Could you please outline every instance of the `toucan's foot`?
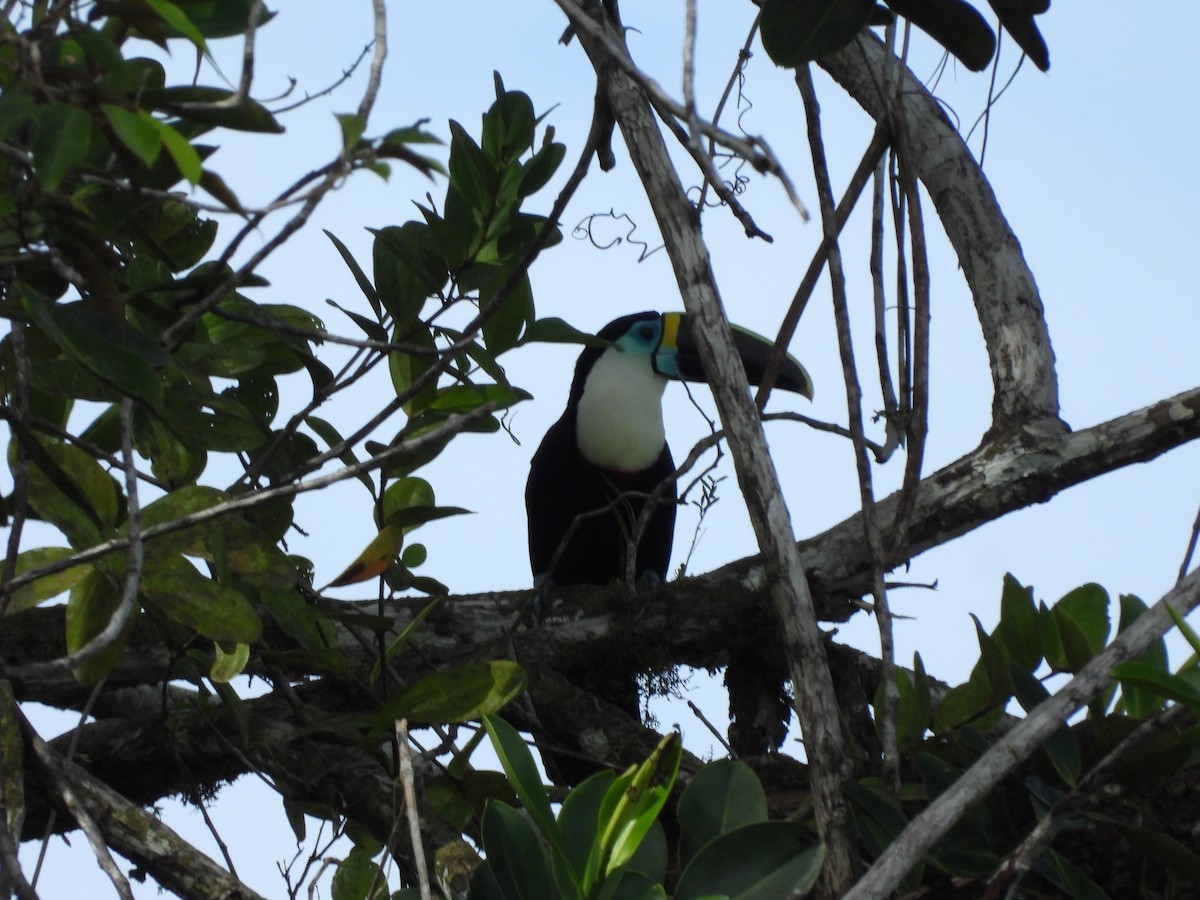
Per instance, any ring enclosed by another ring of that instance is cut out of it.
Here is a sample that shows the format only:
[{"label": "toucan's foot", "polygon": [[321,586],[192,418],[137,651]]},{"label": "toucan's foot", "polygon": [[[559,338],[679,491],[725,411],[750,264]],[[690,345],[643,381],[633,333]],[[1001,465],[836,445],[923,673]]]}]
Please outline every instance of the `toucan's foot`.
[{"label": "toucan's foot", "polygon": [[656,588],[662,584],[663,580],[659,573],[653,570],[644,570],[638,577],[636,585],[640,588]]},{"label": "toucan's foot", "polygon": [[529,609],[532,619],[539,623],[544,619],[545,613],[550,604],[551,594],[555,586],[553,579],[546,574],[535,577],[534,586],[534,592]]}]

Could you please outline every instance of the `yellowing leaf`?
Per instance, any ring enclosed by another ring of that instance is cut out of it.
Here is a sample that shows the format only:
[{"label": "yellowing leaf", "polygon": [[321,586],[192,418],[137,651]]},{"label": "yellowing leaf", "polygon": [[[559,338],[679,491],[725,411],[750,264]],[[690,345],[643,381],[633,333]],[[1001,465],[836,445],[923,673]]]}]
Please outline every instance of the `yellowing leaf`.
[{"label": "yellowing leaf", "polygon": [[338,587],[361,582],[380,575],[393,563],[403,544],[403,530],[389,525],[384,527],[351,564],[335,579],[326,587]]}]

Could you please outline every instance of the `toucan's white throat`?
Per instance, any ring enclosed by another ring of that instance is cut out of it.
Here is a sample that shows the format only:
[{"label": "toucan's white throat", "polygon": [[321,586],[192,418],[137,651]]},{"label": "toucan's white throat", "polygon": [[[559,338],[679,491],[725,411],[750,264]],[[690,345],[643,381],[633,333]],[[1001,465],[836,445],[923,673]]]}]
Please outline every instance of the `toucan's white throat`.
[{"label": "toucan's white throat", "polygon": [[603,353],[588,374],[577,410],[576,439],[583,456],[594,465],[622,472],[638,472],[650,467],[661,453],[665,440],[661,400],[668,379],[654,371],[646,354],[611,348]]}]

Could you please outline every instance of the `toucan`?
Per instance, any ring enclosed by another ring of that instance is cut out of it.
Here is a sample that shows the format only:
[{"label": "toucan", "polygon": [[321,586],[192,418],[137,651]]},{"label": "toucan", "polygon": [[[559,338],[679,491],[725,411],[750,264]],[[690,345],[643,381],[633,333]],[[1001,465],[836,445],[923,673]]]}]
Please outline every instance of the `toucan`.
[{"label": "toucan", "polygon": [[[648,495],[676,469],[665,438],[661,400],[668,380],[705,381],[695,337],[686,314],[645,312],[619,318],[598,331],[596,344],[585,347],[578,360],[565,412],[548,431],[533,457],[526,487],[529,557],[536,585],[605,585],[624,578],[633,529]],[[669,481],[636,547],[635,577],[644,584],[664,581],[670,561],[677,504],[676,485]],[[773,343],[751,332],[735,327],[734,338],[750,384],[761,383]],[[786,355],[775,386],[812,398],[812,380],[798,361]],[[637,686],[614,672],[617,690],[589,678],[610,700],[638,717]]]}]

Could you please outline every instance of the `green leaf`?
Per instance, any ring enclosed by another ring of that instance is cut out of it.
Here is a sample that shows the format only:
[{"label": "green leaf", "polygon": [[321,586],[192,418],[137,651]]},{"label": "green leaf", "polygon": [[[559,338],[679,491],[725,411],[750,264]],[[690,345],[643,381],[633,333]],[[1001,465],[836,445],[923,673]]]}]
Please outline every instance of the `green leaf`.
[{"label": "green leaf", "polygon": [[225,652],[219,643],[214,645],[215,649],[215,655],[213,664],[210,670],[210,677],[213,682],[221,684],[226,684],[243,671],[249,659],[249,645],[244,643],[237,643],[231,652]]},{"label": "green leaf", "polygon": [[380,300],[374,287],[351,253],[347,246],[329,230],[323,231],[336,248],[353,275],[357,284],[372,307],[377,318],[381,313]]},{"label": "green leaf", "polygon": [[1043,73],[1049,69],[1048,48],[1035,22],[1035,15],[1046,11],[1049,5],[1048,0],[1044,2],[1031,2],[1031,0],[989,0],[989,4],[996,13],[1003,27]]},{"label": "green leaf", "polygon": [[145,101],[191,122],[257,133],[283,133],[284,129],[270,112],[258,102],[245,97],[235,106],[224,105],[236,96],[236,92],[223,88],[194,85],[184,85],[146,91],[143,96]]},{"label": "green leaf", "polygon": [[419,222],[408,222],[401,226],[392,226],[372,231],[375,236],[373,247],[374,282],[380,301],[391,315],[399,333],[406,334],[415,327],[426,300],[442,288],[447,277],[445,265],[437,256],[429,226]]},{"label": "green leaf", "polygon": [[160,133],[152,117],[143,112],[135,112],[109,104],[102,104],[101,108],[118,138],[131,151],[148,167],[154,164],[163,146]]},{"label": "green leaf", "polygon": [[497,716],[484,714],[482,721],[511,786],[535,825],[552,846],[560,850],[563,846],[547,795],[528,747],[520,735],[508,722]]},{"label": "green leaf", "polygon": [[908,19],[949,51],[971,70],[978,72],[986,68],[995,52],[996,38],[986,19],[964,0],[887,0],[887,4],[895,13]]},{"label": "green leaf", "polygon": [[183,11],[176,5],[168,0],[145,0],[145,3],[149,6],[162,18],[164,22],[181,35],[190,41],[202,52],[207,50],[204,37]]},{"label": "green leaf", "polygon": [[362,137],[365,124],[360,116],[353,114],[334,114],[341,128],[343,148],[349,150],[356,146]]},{"label": "green leaf", "polygon": [[[499,309],[483,324],[482,331],[485,344],[492,355],[496,356],[515,346],[526,323],[534,318],[534,303],[530,280],[526,272],[518,280],[505,298],[501,302]],[[489,286],[480,292],[480,306],[491,302],[507,277],[507,272],[500,270]]]},{"label": "green leaf", "polygon": [[91,119],[83,109],[64,103],[52,103],[37,110],[37,127],[32,146],[33,165],[43,188],[48,191],[56,190],[72,167],[83,160],[89,151],[93,125]]},{"label": "green leaf", "polygon": [[[72,588],[93,571],[93,565],[84,563],[41,578],[14,591],[4,614],[9,615],[31,608]],[[22,575],[67,558],[76,552],[70,548],[54,548],[31,549],[18,554],[13,575]],[[6,570],[8,564],[6,559],[0,566]]]},{"label": "green leaf", "polygon": [[[434,365],[436,348],[432,332],[425,327],[403,335],[397,327],[392,340],[428,350],[428,355],[394,350],[388,354],[389,372],[397,397],[406,396],[416,381]],[[401,407],[410,418],[427,409],[437,394],[437,378],[432,380],[406,400]]]},{"label": "green leaf", "polygon": [[664,736],[650,756],[636,768],[632,767],[609,787],[601,807],[600,820],[600,847],[603,855],[602,872],[607,877],[630,860],[655,821],[670,792],[678,772],[682,751],[680,738],[675,732]]},{"label": "green leaf", "polygon": [[901,811],[894,806],[890,800],[866,785],[856,781],[848,781],[842,784],[843,793],[850,802],[859,834],[872,857],[876,857],[883,852],[907,825],[908,821]]},{"label": "green leaf", "polygon": [[782,897],[800,897],[810,890],[819,876],[825,853],[824,845],[808,845],[809,832],[799,824],[786,822],[763,822],[745,826],[715,839],[702,849],[682,873],[674,895],[675,900],[696,900],[720,896],[742,900],[777,900]]},{"label": "green leaf", "polygon": [[501,166],[520,157],[533,144],[535,115],[532,101],[525,93],[517,91],[505,91],[499,95],[484,117],[481,138],[482,149],[492,163]]},{"label": "green leaf", "polygon": [[589,333],[578,330],[559,317],[545,317],[530,322],[521,341],[522,345],[535,342],[580,344],[586,346],[605,346],[610,343]]},{"label": "green leaf", "polygon": [[31,319],[65,351],[102,379],[123,393],[158,408],[162,401],[162,389],[154,366],[166,361],[154,341],[127,324],[119,328],[107,317],[89,309],[83,301],[69,304],[48,303],[26,296],[24,306]]},{"label": "green leaf", "polygon": [[165,123],[154,120],[161,142],[166,148],[180,174],[190,183],[194,185],[199,183],[203,175],[202,162],[200,155],[187,139],[174,128]]},{"label": "green leaf", "polygon": [[763,45],[771,59],[779,66],[796,67],[845,46],[867,25],[875,6],[875,0],[764,0],[762,5],[761,28]]},{"label": "green leaf", "polygon": [[[236,36],[244,34],[249,23],[251,6],[250,0],[187,0],[187,16],[192,25],[207,39]],[[261,27],[274,17],[275,13],[268,11],[264,4],[259,10],[257,26]],[[172,28],[168,27],[165,31],[170,36],[174,36]]]},{"label": "green leaf", "polygon": [[504,659],[485,662],[477,662],[439,671],[424,677],[404,690],[387,704],[380,718],[389,721],[399,718],[425,723],[449,723],[469,721],[497,712],[524,690],[526,677],[523,669],[516,663]]},{"label": "green leaf", "polygon": [[[1122,703],[1125,710],[1129,715],[1138,718],[1150,715],[1162,709],[1163,701],[1161,696],[1152,691],[1146,691],[1132,683],[1122,684]],[[1122,633],[1136,621],[1147,609],[1146,604],[1134,595],[1121,595],[1119,600],[1120,604],[1120,619],[1118,631]],[[1167,671],[1168,661],[1165,641],[1160,637],[1151,643],[1136,661],[1153,667],[1161,671]]]},{"label": "green leaf", "polygon": [[[122,592],[104,571],[96,568],[71,590],[66,613],[66,641],[68,653],[74,655],[104,631],[121,605]],[[137,619],[135,609],[118,638],[96,656],[72,670],[76,680],[85,685],[95,684],[107,675],[123,654],[126,639]]]},{"label": "green leaf", "polygon": [[542,847],[529,822],[516,810],[501,801],[490,800],[485,809],[482,821],[482,838],[489,866],[503,896],[509,900],[531,900],[535,898],[550,898],[555,896]]},{"label": "green leaf", "polygon": [[1109,895],[1076,866],[1060,854],[1053,850],[1046,850],[1046,856],[1054,867],[1064,886],[1073,900],[1110,900]]},{"label": "green leaf", "polygon": [[222,585],[203,575],[185,557],[176,557],[162,562],[142,575],[141,591],[148,608],[157,611],[169,619],[213,640],[235,643],[253,643],[261,635],[261,621],[249,602],[241,592]]},{"label": "green leaf", "polygon": [[[1110,631],[1109,614],[1109,598],[1105,588],[1090,582],[1067,593],[1054,606],[1055,614],[1061,624],[1064,618],[1068,619],[1076,625],[1086,641],[1089,659],[1104,648]],[[1064,645],[1069,657],[1073,651],[1070,647]]]},{"label": "green leaf", "polygon": [[457,384],[440,391],[429,405],[430,410],[443,413],[463,413],[468,412],[488,403],[494,403],[502,409],[531,398],[529,393],[521,389],[499,384],[479,385],[471,385]]},{"label": "green leaf", "polygon": [[[1059,775],[1069,785],[1075,785],[1082,771],[1081,753],[1077,742],[1064,722],[1046,741],[1043,747]],[[1039,680],[1019,665],[1011,662],[1010,670],[1016,698],[1026,712],[1030,712],[1038,705],[1049,697],[1049,693]]]},{"label": "green leaf", "polygon": [[1118,665],[1111,670],[1111,675],[1124,685],[1130,684],[1158,696],[1188,705],[1192,710],[1200,714],[1200,689],[1185,678],[1164,671],[1153,665],[1143,662],[1133,661]]},{"label": "green leaf", "polygon": [[[599,853],[596,849],[599,837],[599,815],[604,798],[615,777],[614,772],[603,770],[589,777],[571,790],[561,807],[557,822],[561,851],[555,861],[555,874],[561,888],[563,877],[567,878],[576,891],[585,895],[591,892],[598,877]],[[588,861],[594,861],[590,869]]]},{"label": "green leaf", "polygon": [[[490,209],[498,178],[496,170],[485,154],[458,122],[450,119],[449,126],[452,136],[449,163],[450,184],[470,209],[480,212]],[[447,201],[447,217],[450,217],[450,199],[448,194]]]},{"label": "green leaf", "polygon": [[732,760],[719,760],[703,767],[690,781],[679,800],[677,818],[680,824],[680,864],[685,866],[703,846],[712,840],[741,826],[767,820],[767,805],[765,793],[758,778],[746,764]]},{"label": "green leaf", "polygon": [[1200,886],[1200,856],[1169,835],[1148,829],[1132,827],[1116,824],[1124,836],[1148,857],[1184,881],[1194,886]]},{"label": "green leaf", "polygon": [[[39,517],[60,529],[74,548],[81,549],[102,540],[116,523],[119,512],[118,488],[112,478],[98,462],[82,449],[56,440],[26,434],[24,445],[30,459],[28,494],[30,504]],[[16,449],[15,441],[9,448],[10,465]]]},{"label": "green leaf", "polygon": [[[217,505],[228,500],[226,493],[211,487],[192,485],[183,487],[153,501],[143,508],[141,514],[141,525],[144,529],[179,520]],[[227,518],[200,523],[154,539],[146,545],[148,559],[161,559],[185,553],[192,555],[202,555],[208,536],[216,530],[229,530],[231,520]]]},{"label": "green leaf", "polygon": [[565,155],[566,149],[564,144],[553,142],[543,145],[523,167],[517,190],[519,197],[524,198],[535,193],[547,184],[557,170]]},{"label": "green leaf", "polygon": [[1010,574],[1006,574],[1003,582],[1000,623],[993,636],[1011,659],[1028,671],[1035,671],[1042,659],[1042,650],[1040,640],[1040,622],[1033,596],[1033,588],[1023,586]]},{"label": "green leaf", "polygon": [[365,851],[355,847],[338,866],[334,874],[330,888],[333,900],[388,900],[389,895],[386,877],[380,868]]}]

